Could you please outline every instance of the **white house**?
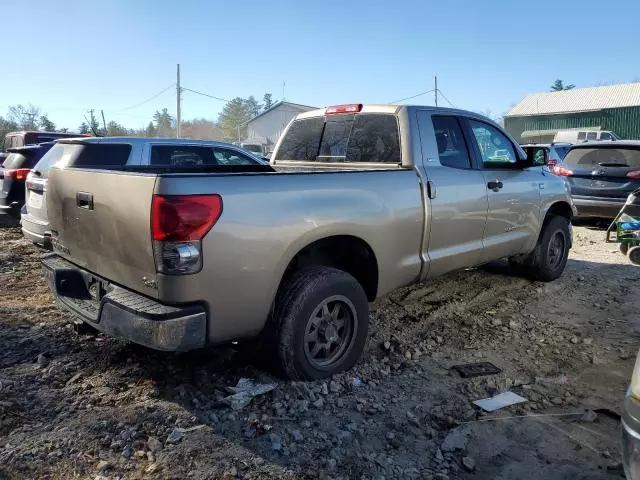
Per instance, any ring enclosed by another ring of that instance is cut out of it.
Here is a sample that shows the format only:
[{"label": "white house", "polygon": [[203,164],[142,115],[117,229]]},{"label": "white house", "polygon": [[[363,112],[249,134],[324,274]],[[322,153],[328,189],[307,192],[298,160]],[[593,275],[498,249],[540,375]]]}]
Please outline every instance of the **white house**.
[{"label": "white house", "polygon": [[315,109],[316,107],[292,103],[284,101],[281,101],[276,103],[269,109],[252,118],[247,124],[247,138],[243,143],[253,143],[263,145],[274,145],[287,125],[297,114]]}]

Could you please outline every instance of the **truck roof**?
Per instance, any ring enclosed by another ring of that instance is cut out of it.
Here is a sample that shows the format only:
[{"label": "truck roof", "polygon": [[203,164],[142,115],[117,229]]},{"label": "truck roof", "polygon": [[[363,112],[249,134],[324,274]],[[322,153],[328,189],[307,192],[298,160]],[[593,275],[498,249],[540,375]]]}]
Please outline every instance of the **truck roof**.
[{"label": "truck roof", "polygon": [[147,143],[174,145],[191,145],[216,146],[241,148],[230,143],[223,142],[212,140],[199,140],[183,138],[155,138],[143,137],[115,136],[113,137],[92,137],[66,138],[57,140],[57,143],[71,143],[94,144],[116,143],[118,144],[125,143],[135,145]]},{"label": "truck roof", "polygon": [[[484,121],[488,121],[493,124],[497,124],[494,121],[480,114],[462,109],[412,104],[404,104],[400,105],[394,104],[361,104],[362,106],[359,113],[377,113],[398,114],[402,109],[412,110],[416,109],[434,111],[440,114],[447,115],[460,115],[476,117]],[[326,107],[312,110],[298,114],[295,118],[299,119],[308,118],[325,115]]]},{"label": "truck roof", "polygon": [[620,148],[629,147],[640,148],[640,140],[620,140],[610,141],[604,140],[606,141],[593,141],[577,143],[572,145],[572,149],[575,148],[614,148],[618,147]]}]

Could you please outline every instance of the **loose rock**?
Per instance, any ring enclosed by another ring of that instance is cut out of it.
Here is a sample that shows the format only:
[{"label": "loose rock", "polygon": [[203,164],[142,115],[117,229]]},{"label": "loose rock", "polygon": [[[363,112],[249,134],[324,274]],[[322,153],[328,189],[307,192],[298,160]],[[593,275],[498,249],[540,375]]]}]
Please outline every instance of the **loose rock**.
[{"label": "loose rock", "polygon": [[49,362],[49,361],[45,355],[41,353],[37,357],[37,365],[41,368],[48,366]]},{"label": "loose rock", "polygon": [[270,441],[272,450],[277,451],[282,451],[283,446],[282,445],[282,440],[280,436],[272,432],[269,436]]},{"label": "loose rock", "polygon": [[173,444],[180,442],[183,438],[184,436],[183,432],[177,429],[174,429],[169,435],[166,440],[166,443]]},{"label": "loose rock", "polygon": [[462,458],[462,464],[467,471],[471,472],[475,470],[476,465],[475,461],[472,457],[466,456]]},{"label": "loose rock", "polygon": [[154,453],[156,453],[162,450],[163,446],[161,442],[155,437],[152,436],[147,438],[147,446],[150,451]]}]

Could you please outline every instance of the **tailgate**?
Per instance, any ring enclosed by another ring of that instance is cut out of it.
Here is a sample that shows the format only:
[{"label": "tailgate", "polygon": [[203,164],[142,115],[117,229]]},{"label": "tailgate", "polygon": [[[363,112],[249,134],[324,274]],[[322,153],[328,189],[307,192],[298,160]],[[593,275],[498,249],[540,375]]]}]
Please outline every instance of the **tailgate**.
[{"label": "tailgate", "polygon": [[79,266],[99,276],[147,295],[157,297],[157,291],[155,287],[156,273],[152,245],[150,226],[152,196],[156,180],[156,175],[125,172],[66,168],[53,168],[49,174],[47,186],[46,205],[52,232],[52,242],[56,253]]}]

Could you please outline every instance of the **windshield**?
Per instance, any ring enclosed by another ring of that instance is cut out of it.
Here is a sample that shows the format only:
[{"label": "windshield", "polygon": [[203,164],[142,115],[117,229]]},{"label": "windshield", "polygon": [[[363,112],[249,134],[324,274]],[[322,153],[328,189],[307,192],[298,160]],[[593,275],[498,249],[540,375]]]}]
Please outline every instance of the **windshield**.
[{"label": "windshield", "polygon": [[598,166],[608,166],[635,167],[640,166],[640,149],[626,148],[574,148],[568,152],[564,160],[564,165],[589,167]]},{"label": "windshield", "polygon": [[262,151],[260,145],[244,145],[244,149],[254,153],[259,153],[259,155]]},{"label": "windshield", "polygon": [[572,146],[568,145],[566,146],[554,146],[551,148],[551,152],[552,156],[555,152],[555,156],[561,160],[563,160],[571,147]]},{"label": "windshield", "polygon": [[283,160],[329,162],[395,163],[400,163],[400,150],[397,118],[390,114],[366,114],[340,115],[308,118],[294,121],[287,131],[275,156],[275,160]]}]

